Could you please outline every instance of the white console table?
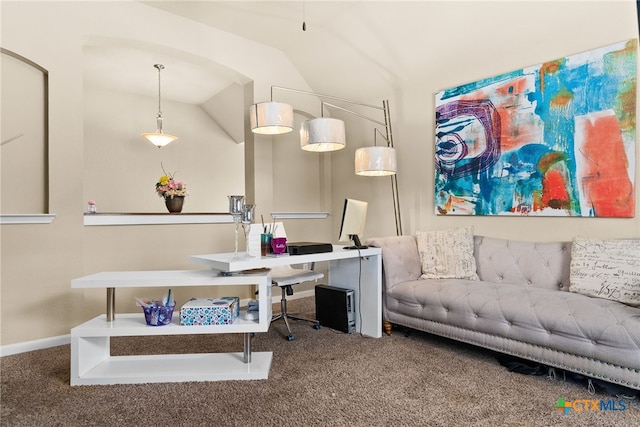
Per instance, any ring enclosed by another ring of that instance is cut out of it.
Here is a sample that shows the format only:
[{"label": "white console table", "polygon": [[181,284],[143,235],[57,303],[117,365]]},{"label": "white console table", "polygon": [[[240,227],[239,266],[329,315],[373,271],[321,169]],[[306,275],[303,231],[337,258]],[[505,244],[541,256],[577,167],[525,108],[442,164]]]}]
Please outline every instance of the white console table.
[{"label": "white console table", "polygon": [[[225,276],[220,276],[217,270],[172,270],[168,271],[135,271],[103,272],[72,280],[71,288],[107,288],[107,312],[76,327],[71,330],[71,385],[116,384],[251,379],[267,379],[271,365],[272,352],[251,352],[251,333],[268,331],[272,315],[271,292],[271,279],[269,273]],[[259,320],[246,320],[239,318],[231,325],[193,326],[180,326],[179,321],[179,308],[174,312],[172,324],[164,326],[147,326],[143,313],[115,314],[115,289],[136,287],[225,286],[230,285],[257,285],[259,293]],[[110,356],[110,336],[132,336],[210,334],[217,333],[244,333],[244,352],[235,353]]]},{"label": "white console table", "polygon": [[355,295],[356,315],[356,331],[371,337],[380,338],[382,334],[382,253],[381,248],[368,248],[359,250],[347,249],[343,246],[333,245],[333,251],[324,253],[271,257],[249,257],[242,255],[236,257],[234,253],[227,253],[196,255],[190,257],[191,262],[217,270],[228,272],[235,272],[258,268],[269,268],[286,265],[322,262],[329,262],[328,277],[328,284],[337,287],[353,290]]}]

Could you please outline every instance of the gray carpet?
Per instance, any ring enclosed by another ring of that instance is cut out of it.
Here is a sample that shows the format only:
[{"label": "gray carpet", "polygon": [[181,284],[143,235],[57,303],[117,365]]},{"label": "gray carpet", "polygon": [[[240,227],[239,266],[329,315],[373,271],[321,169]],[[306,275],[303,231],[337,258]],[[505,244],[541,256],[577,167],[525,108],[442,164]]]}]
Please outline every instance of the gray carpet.
[{"label": "gray carpet", "polygon": [[[627,400],[625,411],[572,411],[565,415],[554,408],[559,397],[569,401],[582,400],[619,399],[601,391],[591,395],[584,385],[571,381],[550,380],[543,376],[531,376],[510,372],[498,363],[494,354],[478,348],[416,332],[407,336],[399,331],[379,339],[345,334],[326,328],[315,330],[308,323],[294,322],[295,341],[285,341],[283,322],[273,323],[270,332],[256,335],[253,342],[253,351],[274,351],[269,380],[70,387],[69,382],[70,348],[64,346],[4,357],[1,361],[0,425],[5,426],[191,426],[195,425],[260,426],[282,425],[301,426],[554,426],[640,426],[640,405],[637,400]],[[112,354],[140,354],[150,347],[157,353],[178,353],[242,351],[242,336],[226,334],[210,336],[122,338],[112,339]],[[313,316],[313,298],[291,301],[288,309]]]}]

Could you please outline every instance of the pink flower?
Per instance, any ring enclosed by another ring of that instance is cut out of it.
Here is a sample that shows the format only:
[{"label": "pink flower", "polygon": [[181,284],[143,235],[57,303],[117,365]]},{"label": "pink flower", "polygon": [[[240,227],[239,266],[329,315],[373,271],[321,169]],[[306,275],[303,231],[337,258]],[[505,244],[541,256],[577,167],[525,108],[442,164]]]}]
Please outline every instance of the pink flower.
[{"label": "pink flower", "polygon": [[174,180],[173,175],[165,173],[158,181],[155,186],[157,194],[161,197],[166,198],[168,197],[172,198],[175,196],[187,196],[188,194],[185,182]]}]

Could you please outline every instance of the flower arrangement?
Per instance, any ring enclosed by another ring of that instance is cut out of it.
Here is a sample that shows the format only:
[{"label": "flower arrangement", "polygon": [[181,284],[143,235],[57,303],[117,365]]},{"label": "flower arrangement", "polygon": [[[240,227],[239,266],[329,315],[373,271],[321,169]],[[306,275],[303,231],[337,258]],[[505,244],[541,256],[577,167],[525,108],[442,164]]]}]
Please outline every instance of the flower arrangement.
[{"label": "flower arrangement", "polygon": [[174,179],[174,174],[166,173],[163,168],[164,175],[160,177],[158,181],[155,186],[158,195],[163,198],[172,198],[175,196],[187,196],[188,194],[185,182],[178,181]]}]

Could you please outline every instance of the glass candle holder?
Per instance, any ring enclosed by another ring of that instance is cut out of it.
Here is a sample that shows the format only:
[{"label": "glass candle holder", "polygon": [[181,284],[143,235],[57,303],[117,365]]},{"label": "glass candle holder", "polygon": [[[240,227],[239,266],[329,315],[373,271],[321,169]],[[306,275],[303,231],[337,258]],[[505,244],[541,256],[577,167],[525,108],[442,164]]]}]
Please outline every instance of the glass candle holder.
[{"label": "glass candle holder", "polygon": [[229,213],[232,215],[242,215],[244,203],[244,196],[242,195],[230,195],[229,197],[228,195],[229,205]]},{"label": "glass candle holder", "polygon": [[238,256],[238,228],[243,216],[244,199],[244,195],[228,195],[229,205],[229,213],[232,215],[234,223],[235,239],[235,258],[239,257]]},{"label": "glass candle holder", "polygon": [[246,253],[247,257],[253,257],[249,250],[249,234],[251,225],[254,221],[254,215],[255,205],[251,204],[245,204],[243,209],[242,218],[242,223],[244,231],[245,237]]}]

